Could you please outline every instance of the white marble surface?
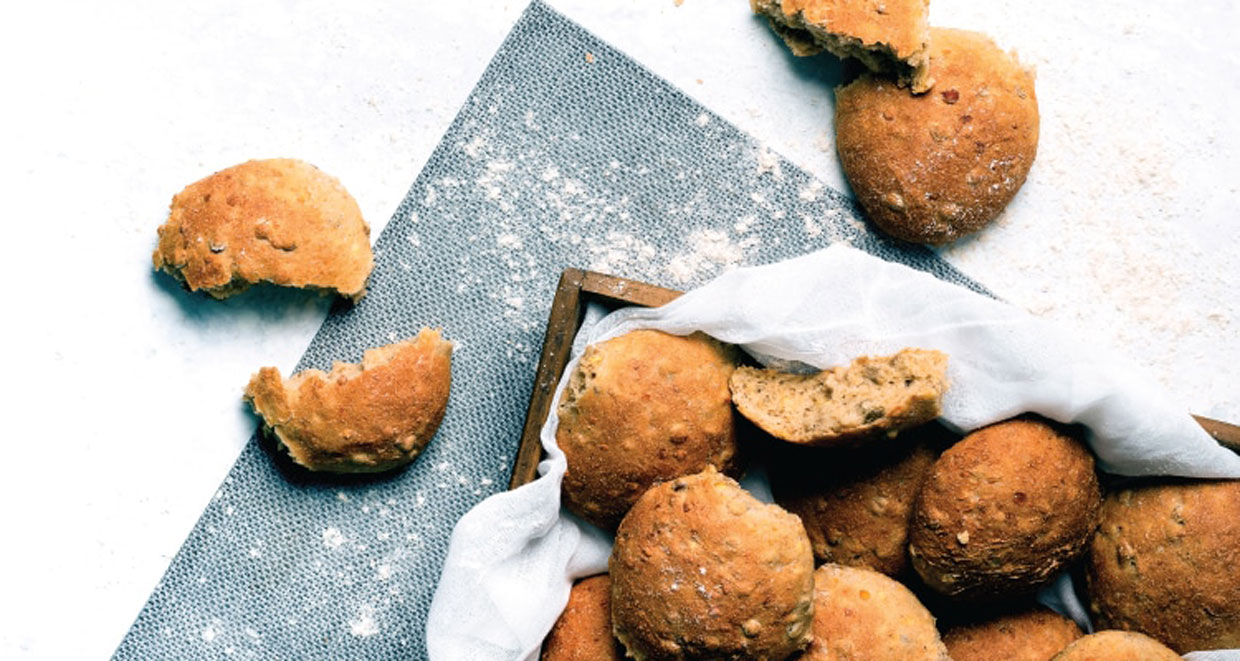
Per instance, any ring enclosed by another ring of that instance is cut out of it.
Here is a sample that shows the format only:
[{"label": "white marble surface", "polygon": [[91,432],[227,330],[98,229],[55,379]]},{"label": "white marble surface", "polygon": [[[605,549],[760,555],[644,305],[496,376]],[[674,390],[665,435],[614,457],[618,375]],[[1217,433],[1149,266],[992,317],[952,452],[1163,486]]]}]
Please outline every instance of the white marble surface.
[{"label": "white marble surface", "polygon": [[[149,1],[112,6],[82,2],[27,3],[6,9],[0,32],[6,99],[0,106],[0,175],[9,207],[5,280],[21,284],[4,317],[13,377],[5,407],[8,475],[0,483],[0,658],[101,658],[112,652],[254,427],[238,401],[240,389],[256,365],[293,366],[322,319],[327,302],[271,294],[218,304],[186,295],[150,272],[149,255],[170,197],[189,181],[248,158],[288,155],[309,160],[341,178],[358,199],[377,236],[525,3],[479,0],[467,14],[450,3],[228,1],[187,5]],[[1196,412],[1240,421],[1240,192],[1234,174],[1240,167],[1240,69],[1231,35],[1240,18],[1234,3],[1098,3],[934,0],[933,22],[987,31],[1037,67],[1043,143],[1028,184],[1003,218],[982,236],[943,250],[948,259],[1014,303],[1133,356]],[[830,61],[794,61],[740,0],[553,0],[557,7],[832,186],[844,187],[831,142]]]}]

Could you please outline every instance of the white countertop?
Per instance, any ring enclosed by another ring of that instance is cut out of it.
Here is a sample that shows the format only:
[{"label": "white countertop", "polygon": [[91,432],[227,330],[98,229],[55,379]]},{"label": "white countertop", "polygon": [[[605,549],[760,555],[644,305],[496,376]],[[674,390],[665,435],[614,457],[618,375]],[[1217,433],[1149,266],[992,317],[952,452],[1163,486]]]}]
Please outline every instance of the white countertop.
[{"label": "white countertop", "polygon": [[[111,654],[255,426],[238,394],[258,365],[293,366],[327,312],[327,300],[245,296],[222,304],[174,295],[175,284],[150,272],[150,253],[171,196],[196,178],[250,158],[293,155],[342,178],[378,235],[523,7],[523,2],[483,1],[465,13],[451,3],[231,1],[188,5],[148,1],[112,6],[83,2],[26,3],[7,10],[0,32],[7,95],[0,107],[0,166],[10,210],[5,276],[15,286],[4,325],[16,361],[6,407],[9,474],[0,484],[5,535],[0,545],[0,658],[101,658]],[[1180,3],[1044,2],[933,0],[932,22],[986,31],[1037,68],[1042,142],[1030,179],[1006,214],[981,236],[942,250],[946,258],[1011,302],[1077,331],[1083,342],[1107,343],[1144,365],[1195,413],[1240,421],[1240,126],[1240,65],[1232,36],[1240,15],[1232,2],[1185,8]],[[741,1],[554,0],[556,7],[830,185],[845,189],[832,144],[831,91],[820,60],[795,61]]]}]

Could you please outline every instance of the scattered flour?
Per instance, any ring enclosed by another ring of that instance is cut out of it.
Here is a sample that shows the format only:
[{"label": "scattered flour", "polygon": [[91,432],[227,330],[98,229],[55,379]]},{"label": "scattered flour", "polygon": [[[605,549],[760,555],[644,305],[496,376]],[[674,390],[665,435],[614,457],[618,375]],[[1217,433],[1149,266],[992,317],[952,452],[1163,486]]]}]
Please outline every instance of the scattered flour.
[{"label": "scattered flour", "polygon": [[667,268],[673,279],[679,283],[689,282],[718,271],[735,267],[744,259],[746,249],[758,245],[759,241],[758,237],[748,237],[738,242],[733,241],[726,232],[710,229],[692,232],[688,238],[689,251],[672,256]]},{"label": "scattered flour", "polygon": [[375,607],[368,605],[362,605],[359,609],[356,617],[348,621],[351,634],[356,637],[369,637],[379,633],[380,629],[375,619]]},{"label": "scattered flour", "polygon": [[327,527],[322,532],[322,542],[324,546],[331,549],[335,549],[341,547],[346,540],[345,537],[340,530],[334,527]]},{"label": "scattered flour", "polygon": [[695,120],[695,124],[700,127],[704,127],[708,125],[710,121],[710,117],[707,113],[703,112],[697,116]]},{"label": "scattered flour", "polygon": [[767,174],[771,175],[777,180],[783,180],[783,175],[779,157],[765,145],[761,145],[756,153],[757,173],[759,176]]}]

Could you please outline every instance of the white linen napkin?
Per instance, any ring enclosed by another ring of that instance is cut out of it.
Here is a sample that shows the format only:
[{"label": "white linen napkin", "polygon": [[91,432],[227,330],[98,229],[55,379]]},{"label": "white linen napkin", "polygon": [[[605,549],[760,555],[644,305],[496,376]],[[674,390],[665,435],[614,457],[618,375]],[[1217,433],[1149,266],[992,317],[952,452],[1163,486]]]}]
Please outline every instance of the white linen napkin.
[{"label": "white linen napkin", "polygon": [[[859,355],[887,355],[909,346],[947,352],[950,387],[944,399],[942,421],[964,432],[1029,411],[1063,422],[1083,423],[1101,471],[1124,475],[1170,475],[1206,478],[1240,478],[1240,456],[1220,447],[1189,415],[1185,406],[1126,361],[1108,351],[1086,345],[1048,323],[1008,305],[902,265],[890,263],[848,247],[839,245],[775,264],[732,270],[661,308],[623,308],[599,320],[597,311],[579,334],[564,377],[571,374],[584,347],[644,327],[682,335],[697,331],[740,345],[763,362],[798,361],[821,369],[848,363]],[[427,644],[431,661],[535,660],[542,641],[565,604],[574,578],[604,571],[612,540],[607,534],[560,510],[560,484],[567,462],[554,441],[558,418],[554,406],[540,433],[548,457],[540,465],[541,478],[518,489],[490,497],[471,509],[456,525],[428,619]],[[1044,601],[1072,601],[1071,588],[1061,582],[1044,594]],[[1239,652],[1191,656],[1197,660],[1237,658]],[[760,474],[745,483],[761,493],[766,486]],[[567,379],[561,379],[553,401],[557,402]],[[1080,616],[1079,604],[1062,606]]]}]

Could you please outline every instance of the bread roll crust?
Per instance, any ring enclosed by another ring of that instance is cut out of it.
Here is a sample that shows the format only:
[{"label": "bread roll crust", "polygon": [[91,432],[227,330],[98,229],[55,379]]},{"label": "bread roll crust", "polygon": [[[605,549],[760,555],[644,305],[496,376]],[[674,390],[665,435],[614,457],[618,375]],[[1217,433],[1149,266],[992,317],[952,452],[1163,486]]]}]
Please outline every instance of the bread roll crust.
[{"label": "bread roll crust", "polygon": [[1033,76],[1012,56],[999,49],[987,36],[969,31],[935,28],[931,30],[931,73],[936,81],[933,92],[916,97],[881,77],[869,73],[836,90],[836,139],[841,163],[855,195],[872,222],[892,236],[911,242],[943,244],[980,230],[998,216],[1023,185],[1036,155],[1039,132],[1039,117]]},{"label": "bread roll crust", "polygon": [[989,661],[993,659],[1003,659],[1007,661],[1047,661],[1066,646],[1084,635],[1074,621],[1044,607],[1038,606],[1030,609],[1001,615],[994,618],[953,627],[944,632],[943,640],[953,661]]},{"label": "bread roll crust", "polygon": [[624,657],[623,649],[613,635],[611,620],[611,582],[608,575],[603,574],[584,579],[573,586],[566,606],[544,642],[541,654],[541,661],[621,661]]},{"label": "bread roll crust", "polygon": [[265,367],[252,377],[244,397],[263,420],[266,431],[275,437],[296,463],[313,471],[342,472],[381,472],[407,464],[418,456],[434,435],[446,411],[450,391],[452,345],[435,330],[424,329],[414,338],[365,352],[361,365],[337,363],[329,373],[310,369],[283,380],[277,368]]},{"label": "bread roll crust", "polygon": [[910,560],[928,586],[943,594],[966,599],[984,600],[1032,592],[1046,583],[1083,552],[1097,524],[1101,495],[1092,455],[1084,444],[1050,423],[1034,418],[1018,418],[989,426],[972,433],[944,452],[933,466],[916,501],[910,533]]},{"label": "bread roll crust", "polygon": [[173,198],[168,221],[158,229],[159,241],[153,256],[154,267],[175,277],[190,291],[203,290],[215,298],[226,298],[262,281],[284,286],[329,290],[357,301],[365,294],[366,281],[373,267],[368,227],[355,200],[337,179],[304,162],[292,159],[252,160],[216,173],[186,187]]},{"label": "bread roll crust", "polygon": [[1181,653],[1200,650],[1240,648],[1240,481],[1190,481],[1176,480],[1127,488],[1108,494],[1102,509],[1101,522],[1090,546],[1086,571],[1091,611],[1100,627],[1145,632]]},{"label": "bread roll crust", "polygon": [[907,552],[908,532],[916,496],[938,453],[920,439],[903,439],[915,441],[866,451],[808,449],[792,447],[774,450],[768,471],[775,501],[802,519],[817,561],[871,569],[890,576],[899,576],[909,568]]},{"label": "bread roll crust", "polygon": [[825,564],[814,573],[815,607],[813,625],[813,641],[806,652],[797,661],[882,661],[898,659],[902,661],[951,661],[936,628],[933,616],[904,585],[882,574],[867,569]]},{"label": "bread roll crust", "polygon": [[587,348],[561,397],[556,441],[568,461],[562,484],[563,502],[567,508],[600,527],[613,530],[628,509],[652,484],[699,472],[710,465],[728,473],[737,470],[738,450],[728,380],[735,366],[735,350],[699,333],[683,337],[650,330],[638,330]]},{"label": "bread roll crust", "polygon": [[1110,630],[1098,632],[1081,638],[1070,644],[1054,656],[1050,661],[1182,661],[1180,656],[1156,640],[1140,633]]},{"label": "bread roll crust", "polygon": [[781,661],[809,644],[813,604],[813,557],[801,521],[777,506],[760,503],[733,480],[709,468],[702,473],[665,482],[650,489],[632,508],[618,529],[610,561],[613,627],[630,656],[639,661],[700,659]]}]

